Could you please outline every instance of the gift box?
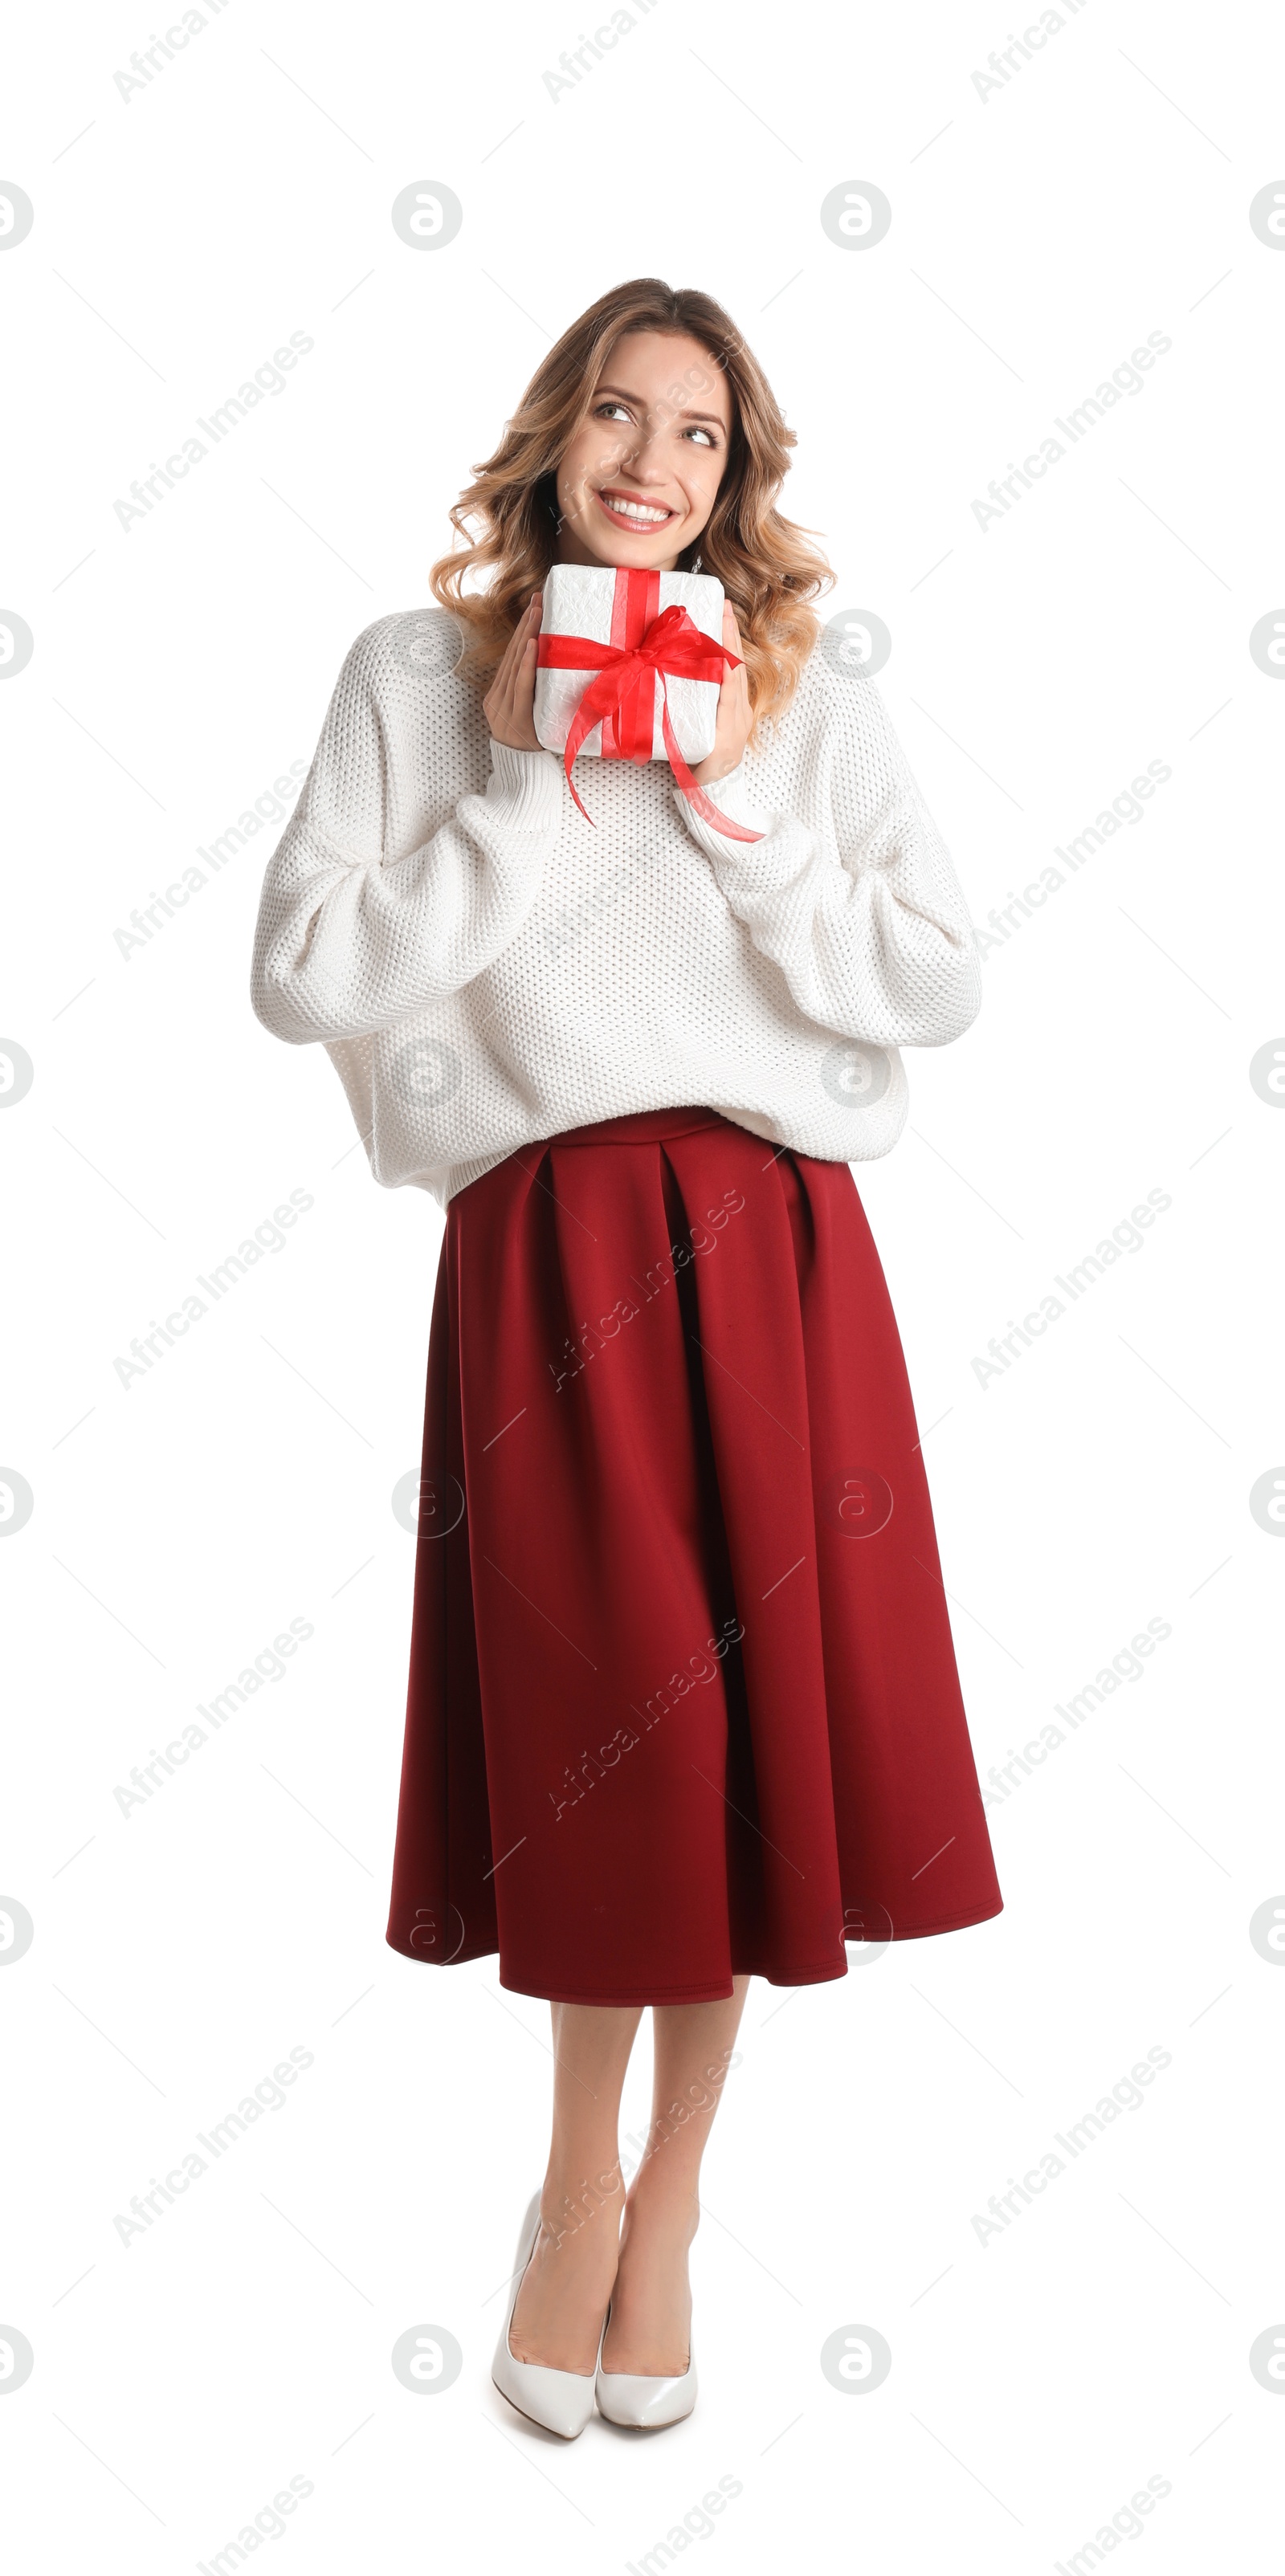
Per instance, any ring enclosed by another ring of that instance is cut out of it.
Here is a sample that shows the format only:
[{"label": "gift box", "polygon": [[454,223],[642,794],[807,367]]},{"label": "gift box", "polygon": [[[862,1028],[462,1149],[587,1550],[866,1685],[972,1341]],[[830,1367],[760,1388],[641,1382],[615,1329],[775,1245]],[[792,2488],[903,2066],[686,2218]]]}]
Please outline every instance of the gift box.
[{"label": "gift box", "polygon": [[556,564],[544,576],[533,712],[535,731],[542,746],[559,753],[578,809],[592,822],[571,778],[577,754],[642,763],[665,758],[694,809],[726,835],[742,841],[760,838],[719,813],[692,776],[690,764],[704,759],[714,747],[719,695],[726,671],[740,662],[722,646],[724,594],[720,581],[704,574]]}]

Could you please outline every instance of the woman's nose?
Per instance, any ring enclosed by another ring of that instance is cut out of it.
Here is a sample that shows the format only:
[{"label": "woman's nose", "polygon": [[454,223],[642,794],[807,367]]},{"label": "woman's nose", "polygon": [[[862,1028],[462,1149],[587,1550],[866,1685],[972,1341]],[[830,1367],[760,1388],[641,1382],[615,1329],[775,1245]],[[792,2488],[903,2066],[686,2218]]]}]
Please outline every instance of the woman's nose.
[{"label": "woman's nose", "polygon": [[662,479],[663,469],[656,453],[660,436],[659,430],[650,430],[640,425],[630,430],[625,437],[621,449],[621,462],[628,465],[638,479]]}]

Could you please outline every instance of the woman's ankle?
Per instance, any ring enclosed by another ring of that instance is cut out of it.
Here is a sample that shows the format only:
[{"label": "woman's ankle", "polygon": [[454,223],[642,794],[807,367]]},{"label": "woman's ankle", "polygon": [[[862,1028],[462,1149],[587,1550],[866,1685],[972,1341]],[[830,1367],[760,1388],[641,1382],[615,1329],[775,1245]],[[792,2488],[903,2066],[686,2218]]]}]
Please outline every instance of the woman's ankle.
[{"label": "woman's ankle", "polygon": [[644,2162],[632,2181],[625,2205],[625,2235],[632,2225],[640,2225],[648,2232],[690,2246],[701,2220],[698,2188],[686,2178],[680,2179],[664,2169],[659,2159]]}]

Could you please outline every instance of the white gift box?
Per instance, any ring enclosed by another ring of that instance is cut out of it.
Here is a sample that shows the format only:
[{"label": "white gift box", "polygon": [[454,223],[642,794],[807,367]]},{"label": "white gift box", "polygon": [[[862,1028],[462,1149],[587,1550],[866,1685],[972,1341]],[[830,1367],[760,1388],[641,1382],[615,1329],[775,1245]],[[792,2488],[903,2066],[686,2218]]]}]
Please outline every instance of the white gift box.
[{"label": "white gift box", "polygon": [[[556,564],[544,575],[541,635],[585,639],[583,667],[537,666],[534,700],[534,729],[543,747],[562,754],[584,691],[604,665],[592,656],[592,645],[625,649],[638,645],[653,620],[672,605],[684,609],[695,627],[716,646],[722,646],[724,591],[718,579],[704,574]],[[651,683],[653,704],[650,759],[667,759],[662,715],[667,696],[670,723],[683,760],[694,766],[713,750],[721,679],[667,676],[663,692],[659,675]],[[580,754],[609,759],[645,756],[634,746],[645,740],[646,697],[594,724],[578,748]]]}]

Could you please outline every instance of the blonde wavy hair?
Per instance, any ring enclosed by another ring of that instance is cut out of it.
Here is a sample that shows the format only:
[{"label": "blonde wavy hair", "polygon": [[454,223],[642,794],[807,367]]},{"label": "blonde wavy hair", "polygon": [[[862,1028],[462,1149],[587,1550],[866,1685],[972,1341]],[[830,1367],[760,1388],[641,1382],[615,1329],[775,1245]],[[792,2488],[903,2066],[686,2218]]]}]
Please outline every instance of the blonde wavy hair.
[{"label": "blonde wavy hair", "polygon": [[718,577],[738,619],[755,729],[784,713],[821,624],[810,602],[833,586],[836,575],[802,530],[774,507],[796,442],[758,362],[722,306],[698,289],[671,289],[662,279],[640,278],[613,287],[571,324],[532,376],[494,454],[474,468],[474,479],[448,513],[456,534],[451,550],[432,565],[428,583],[435,599],[464,622],[467,632],[458,669],[481,687],[488,684],[528,600],[557,557],[556,475],[560,459],[590,409],[609,354],[625,332],[649,331],[693,338],[728,381],[732,418],[727,467],[710,517],[698,540],[677,561],[680,570],[700,569]]}]

